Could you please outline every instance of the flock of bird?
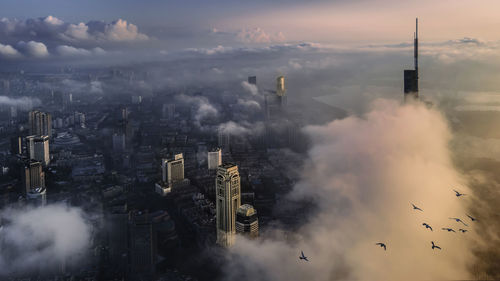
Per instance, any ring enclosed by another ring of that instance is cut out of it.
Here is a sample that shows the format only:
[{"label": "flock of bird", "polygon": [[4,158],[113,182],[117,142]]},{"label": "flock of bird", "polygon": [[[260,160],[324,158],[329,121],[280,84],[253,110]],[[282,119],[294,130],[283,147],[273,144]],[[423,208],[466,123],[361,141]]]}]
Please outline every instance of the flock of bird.
[{"label": "flock of bird", "polygon": [[[464,221],[459,218],[453,217],[448,218],[451,219],[457,222],[462,224],[467,227],[468,226]],[[431,241],[431,246],[432,250],[436,249],[441,250],[443,249],[439,246],[433,241]],[[378,246],[379,246],[385,250],[386,252],[387,248],[387,247],[386,243],[380,242],[374,244]],[[455,196],[457,197],[461,197],[467,195],[456,190],[452,190],[455,192]],[[301,251],[301,255],[299,257],[300,260],[309,261],[307,256],[306,258],[303,251]],[[425,228],[431,230],[429,231],[433,231],[433,228],[427,223],[425,222],[421,224],[425,227]],[[424,212],[423,211],[423,210],[412,203],[411,203],[413,210],[420,211]],[[454,229],[450,228],[442,228],[442,230],[450,232],[456,232]],[[477,221],[477,219],[467,214],[466,214],[469,219],[473,222]],[[461,232],[461,233],[465,233],[469,230],[461,228],[457,230]]]},{"label": "flock of bird", "polygon": [[[462,224],[467,227],[469,225],[459,218],[455,217],[448,218]],[[431,246],[432,250],[437,249],[441,250],[442,248],[436,244],[435,243],[434,241],[431,241]],[[456,190],[452,190],[455,192],[455,197],[459,197],[467,195]],[[422,227],[423,226],[433,232],[433,228],[427,223],[426,222],[422,223]],[[387,247],[385,243],[379,242],[374,245],[377,245],[387,250]],[[415,205],[415,204],[411,203],[413,210],[422,211],[423,213],[423,210]],[[454,229],[450,228],[440,228],[443,230],[449,232],[456,232]],[[466,214],[469,219],[473,222],[477,221],[477,219],[467,214]],[[465,233],[469,230],[461,228],[457,230],[461,232],[461,233]]]}]

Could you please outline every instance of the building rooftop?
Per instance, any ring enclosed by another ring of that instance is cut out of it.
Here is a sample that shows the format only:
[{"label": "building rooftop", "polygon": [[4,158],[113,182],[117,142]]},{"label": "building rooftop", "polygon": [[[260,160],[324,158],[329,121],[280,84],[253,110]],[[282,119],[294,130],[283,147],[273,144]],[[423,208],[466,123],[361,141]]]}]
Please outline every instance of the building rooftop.
[{"label": "building rooftop", "polygon": [[257,213],[253,206],[248,204],[244,204],[240,206],[237,211],[238,214],[248,217],[253,215]]}]

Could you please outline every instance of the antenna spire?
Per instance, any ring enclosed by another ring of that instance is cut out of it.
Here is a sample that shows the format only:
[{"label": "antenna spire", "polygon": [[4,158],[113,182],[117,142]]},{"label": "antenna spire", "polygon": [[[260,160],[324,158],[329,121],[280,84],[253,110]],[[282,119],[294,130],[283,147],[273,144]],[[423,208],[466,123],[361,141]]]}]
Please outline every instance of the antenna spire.
[{"label": "antenna spire", "polygon": [[418,18],[416,18],[416,29],[414,37],[414,61],[416,74],[417,80],[418,78]]}]

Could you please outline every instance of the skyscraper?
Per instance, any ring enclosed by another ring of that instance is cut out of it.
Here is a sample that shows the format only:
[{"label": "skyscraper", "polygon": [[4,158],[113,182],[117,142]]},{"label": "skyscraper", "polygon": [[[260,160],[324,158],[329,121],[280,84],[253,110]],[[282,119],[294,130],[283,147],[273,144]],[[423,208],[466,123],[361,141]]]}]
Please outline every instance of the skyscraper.
[{"label": "skyscraper", "polygon": [[29,203],[35,206],[45,206],[47,201],[46,194],[46,188],[44,187],[39,187],[32,189],[27,193],[26,198],[28,202]]},{"label": "skyscraper", "polygon": [[20,155],[23,153],[22,144],[22,137],[18,136],[15,136],[11,138],[11,154],[14,155]]},{"label": "skyscraper", "polygon": [[257,214],[256,210],[252,206],[248,204],[244,204],[239,207],[237,211],[236,218],[236,233],[248,236],[248,237],[253,238],[258,237],[259,233],[258,221]]},{"label": "skyscraper", "polygon": [[148,212],[146,211],[133,211],[129,213],[129,221],[128,225],[129,235],[129,274],[130,280],[151,280],[155,271],[156,257],[157,248],[156,245],[156,236],[153,227],[152,221]]},{"label": "skyscraper", "polygon": [[172,104],[163,104],[162,109],[162,118],[164,118],[169,120],[173,120],[175,116],[175,104],[174,104],[170,103]]},{"label": "skyscraper", "polygon": [[414,70],[404,70],[404,101],[406,102],[409,96],[414,99],[419,99],[418,74],[418,17],[416,20],[416,30],[414,34]]},{"label": "skyscraper", "polygon": [[182,153],[180,154],[176,154],[173,159],[163,159],[162,162],[162,181],[167,183],[169,184],[173,184],[181,181],[184,180],[184,162],[183,155]]},{"label": "skyscraper", "polygon": [[278,96],[284,96],[286,94],[285,83],[285,78],[284,76],[281,76],[277,77],[277,87],[276,92]]},{"label": "skyscraper", "polygon": [[121,152],[125,151],[126,145],[126,139],[125,134],[119,133],[114,133],[112,137],[112,141],[113,151],[117,152]]},{"label": "skyscraper", "polygon": [[218,146],[226,151],[227,150],[230,148],[230,142],[231,136],[229,131],[224,128],[219,128],[218,131]]},{"label": "skyscraper", "polygon": [[37,111],[32,111],[30,112],[29,113],[29,131],[31,135],[46,135],[50,137],[52,136],[52,119],[51,114],[43,112]]},{"label": "skyscraper", "polygon": [[256,85],[257,83],[257,77],[255,76],[249,76],[248,79],[248,83],[251,84]]},{"label": "skyscraper", "polygon": [[211,170],[216,170],[222,163],[222,152],[220,148],[218,148],[216,149],[208,152],[208,169]]},{"label": "skyscraper", "polygon": [[286,106],[287,102],[286,90],[285,85],[285,78],[284,76],[281,76],[277,77],[276,93],[278,101],[278,105],[282,107]]},{"label": "skyscraper", "polygon": [[32,160],[28,160],[25,164],[22,170],[22,182],[24,191],[27,195],[31,191],[37,188],[45,188],[45,175],[43,171],[41,163],[37,161]]},{"label": "skyscraper", "polygon": [[50,162],[49,140],[49,136],[43,135],[45,136],[30,136],[26,137],[26,147],[29,158],[41,162],[46,167]]},{"label": "skyscraper", "polygon": [[235,227],[236,219],[236,212],[241,203],[240,192],[240,178],[237,165],[231,164],[224,164],[218,167],[216,179],[216,217],[217,239],[217,244],[221,246],[230,246],[234,244],[235,240],[236,226]]}]

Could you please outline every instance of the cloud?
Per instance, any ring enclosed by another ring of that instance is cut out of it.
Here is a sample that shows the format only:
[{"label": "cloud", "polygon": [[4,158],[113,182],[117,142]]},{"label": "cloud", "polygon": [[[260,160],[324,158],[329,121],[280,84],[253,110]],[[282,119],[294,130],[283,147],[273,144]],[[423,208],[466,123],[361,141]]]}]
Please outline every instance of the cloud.
[{"label": "cloud", "polygon": [[21,54],[15,49],[11,46],[10,45],[6,45],[0,44],[0,58],[6,58],[8,59],[13,58],[17,58],[21,56]]},{"label": "cloud", "polygon": [[46,272],[59,267],[64,263],[76,263],[82,259],[89,244],[90,234],[90,229],[80,209],[61,205],[48,205],[48,206],[31,209],[5,209],[0,212],[2,225],[0,229],[0,275],[23,274],[27,272],[35,272],[41,268]]},{"label": "cloud", "polygon": [[175,98],[179,103],[188,105],[192,107],[195,111],[193,114],[195,124],[200,127],[201,126],[201,122],[209,118],[214,118],[218,117],[219,113],[217,109],[206,97],[200,96],[191,96],[182,94],[175,97]]},{"label": "cloud", "polygon": [[257,27],[252,29],[243,29],[239,31],[236,35],[238,40],[244,43],[266,43],[283,42],[286,40],[284,35],[281,31],[274,34],[267,33],[262,28]]},{"label": "cloud", "polygon": [[251,84],[246,81],[242,81],[241,85],[246,91],[250,93],[254,96],[258,96],[259,95],[259,91],[257,85]]},{"label": "cloud", "polygon": [[0,96],[0,105],[15,106],[31,105],[36,107],[37,106],[41,105],[41,101],[39,99],[27,97],[16,98],[12,98],[7,96]]},{"label": "cloud", "polygon": [[114,42],[133,41],[138,41],[149,40],[148,36],[139,32],[137,26],[122,19],[119,19],[111,23],[107,23],[98,21],[93,21],[86,24],[85,23],[73,24],[69,24],[63,34],[61,34],[61,38],[69,41],[92,40],[99,42],[106,41]]},{"label": "cloud", "polygon": [[56,52],[60,55],[66,57],[80,56],[101,55],[105,54],[106,52],[101,48],[96,47],[96,48],[89,50],[82,48],[78,48],[66,45],[61,45],[56,48]]},{"label": "cloud", "polygon": [[149,37],[139,31],[137,26],[122,19],[119,19],[110,23],[99,21],[91,21],[87,23],[67,23],[53,16],[49,16],[41,18],[22,20],[4,18],[0,19],[0,34],[3,41],[11,44],[18,41],[35,41],[44,43],[49,46],[71,44],[77,47],[96,47],[97,44],[105,44],[148,40]]},{"label": "cloud", "polygon": [[260,122],[251,123],[247,121],[233,122],[235,121],[227,121],[229,122],[222,123],[218,125],[218,131],[223,133],[240,137],[245,137],[251,135],[255,136],[263,133],[264,127],[264,123]]},{"label": "cloud", "polygon": [[49,53],[47,48],[45,44],[40,42],[31,41],[27,42],[22,41],[18,42],[17,46],[20,51],[27,56],[37,58],[43,58],[49,56]]},{"label": "cloud", "polygon": [[60,26],[58,25],[63,25],[64,23],[63,21],[55,17],[49,15],[43,19],[43,22],[49,25]]},{"label": "cloud", "polygon": [[[462,191],[469,192],[463,179],[453,166],[448,148],[451,134],[442,115],[421,105],[400,105],[394,101],[380,100],[373,105],[373,109],[362,117],[350,117],[320,126],[307,126],[305,132],[313,142],[299,180],[288,197],[292,200],[313,202],[316,207],[306,223],[296,231],[278,238],[266,234],[258,240],[249,241],[241,238],[231,250],[227,260],[226,280],[404,280],[409,276],[413,279],[468,279],[467,266],[472,259],[467,248],[469,237],[475,236],[473,227],[469,236],[440,232],[439,227],[460,227],[449,219],[450,215],[465,218],[465,201],[456,199],[452,190],[452,186],[459,186]],[[297,259],[302,249],[309,257],[310,263],[301,262]],[[438,252],[431,249],[432,240],[444,249]],[[378,242],[385,242],[388,247],[386,252],[374,244]],[[422,208],[424,212],[413,211],[410,203],[414,203]],[[436,229],[432,232],[422,226],[423,221],[428,223]]]},{"label": "cloud", "polygon": [[238,105],[243,107],[244,108],[249,109],[255,111],[259,111],[261,108],[260,104],[257,101],[253,100],[238,99],[237,104]]}]

